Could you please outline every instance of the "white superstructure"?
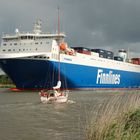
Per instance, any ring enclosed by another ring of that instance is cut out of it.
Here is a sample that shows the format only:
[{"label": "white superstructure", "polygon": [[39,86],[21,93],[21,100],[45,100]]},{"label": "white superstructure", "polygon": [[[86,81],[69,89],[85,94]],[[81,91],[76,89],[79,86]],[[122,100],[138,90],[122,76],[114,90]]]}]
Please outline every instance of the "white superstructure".
[{"label": "white superstructure", "polygon": [[52,40],[57,40],[55,41],[60,42],[64,40],[65,35],[64,33],[60,33],[59,36],[56,32],[56,34],[51,34],[43,33],[41,30],[41,23],[42,22],[38,21],[35,24],[33,32],[29,33],[30,32],[22,33],[17,29],[16,28],[16,33],[13,35],[3,35],[0,50],[0,58],[4,57],[4,58],[8,57],[6,58],[21,57],[19,56],[24,57],[24,56],[26,57],[31,55],[31,56],[35,55],[39,55],[53,51],[52,50]]}]

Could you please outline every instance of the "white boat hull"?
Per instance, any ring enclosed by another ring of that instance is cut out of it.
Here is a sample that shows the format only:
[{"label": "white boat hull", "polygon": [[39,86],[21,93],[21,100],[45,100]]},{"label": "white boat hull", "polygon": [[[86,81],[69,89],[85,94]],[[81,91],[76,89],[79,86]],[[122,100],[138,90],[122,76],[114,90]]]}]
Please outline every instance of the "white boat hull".
[{"label": "white boat hull", "polygon": [[44,103],[49,103],[47,104],[52,103],[66,103],[68,100],[68,91],[65,91],[67,92],[63,95],[51,97],[43,96],[40,97],[41,102]]},{"label": "white boat hull", "polygon": [[49,98],[41,96],[40,98],[42,103],[63,103],[67,102],[68,98],[65,96],[53,97],[49,97]]}]

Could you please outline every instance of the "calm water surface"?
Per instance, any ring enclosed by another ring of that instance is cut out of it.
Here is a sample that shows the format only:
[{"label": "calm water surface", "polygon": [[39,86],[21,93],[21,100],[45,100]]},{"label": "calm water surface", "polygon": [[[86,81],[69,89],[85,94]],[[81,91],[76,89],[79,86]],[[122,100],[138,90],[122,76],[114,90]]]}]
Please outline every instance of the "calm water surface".
[{"label": "calm water surface", "polygon": [[[116,93],[109,91],[71,91],[69,95],[69,99],[68,103],[64,104],[44,104],[40,103],[40,99],[38,93],[39,92],[12,92],[7,89],[0,89],[0,140],[84,140],[85,138],[85,132],[84,132],[90,112],[97,112],[96,108],[111,98]],[[121,92],[126,92],[125,90]]]}]

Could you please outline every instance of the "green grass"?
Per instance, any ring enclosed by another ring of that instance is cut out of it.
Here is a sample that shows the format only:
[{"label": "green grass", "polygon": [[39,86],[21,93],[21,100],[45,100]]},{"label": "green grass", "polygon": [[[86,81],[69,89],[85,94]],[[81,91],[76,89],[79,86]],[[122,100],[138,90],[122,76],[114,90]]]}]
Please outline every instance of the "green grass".
[{"label": "green grass", "polygon": [[6,75],[0,75],[0,84],[13,84],[13,83],[10,78]]},{"label": "green grass", "polygon": [[117,94],[113,96],[110,100],[106,102],[98,108],[98,110],[97,114],[92,115],[92,119],[89,120],[86,129],[86,139],[89,140],[140,140],[140,94],[136,93],[131,93],[133,94],[120,94],[122,95]]},{"label": "green grass", "polygon": [[117,140],[117,139],[124,140],[140,140],[140,109],[138,109],[136,110],[128,113],[123,116],[122,117],[119,121],[119,119],[109,124],[108,128],[109,128],[105,136],[105,140],[112,140],[116,139]]}]

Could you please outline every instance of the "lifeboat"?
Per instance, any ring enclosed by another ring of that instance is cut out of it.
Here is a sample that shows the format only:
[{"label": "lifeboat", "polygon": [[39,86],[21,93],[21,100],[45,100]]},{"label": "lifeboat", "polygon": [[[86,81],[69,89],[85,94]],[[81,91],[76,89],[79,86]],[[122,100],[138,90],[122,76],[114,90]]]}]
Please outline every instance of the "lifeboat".
[{"label": "lifeboat", "polygon": [[62,42],[61,44],[60,42],[59,48],[60,46],[60,50],[64,51],[67,50],[68,47],[66,43]]},{"label": "lifeboat", "polygon": [[67,43],[62,42],[61,44],[60,42],[59,48],[60,46],[60,50],[67,52],[65,53],[69,55],[74,55],[75,51],[72,49],[68,47]]}]

